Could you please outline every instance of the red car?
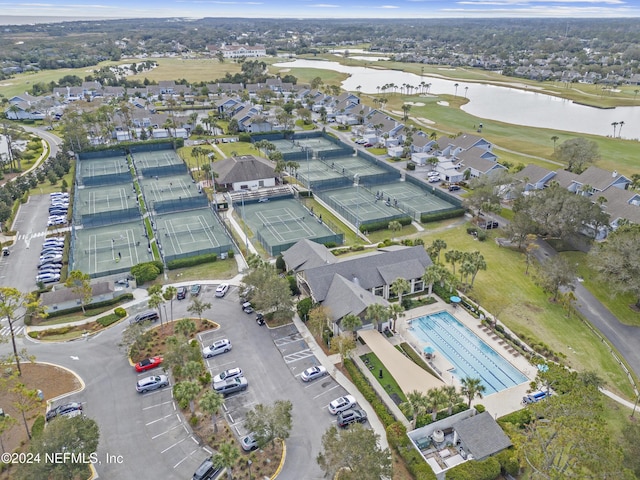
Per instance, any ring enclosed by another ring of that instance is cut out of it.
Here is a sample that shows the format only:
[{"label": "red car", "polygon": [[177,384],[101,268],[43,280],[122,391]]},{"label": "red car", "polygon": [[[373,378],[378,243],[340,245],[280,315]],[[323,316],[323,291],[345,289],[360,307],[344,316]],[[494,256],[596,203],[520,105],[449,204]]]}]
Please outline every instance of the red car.
[{"label": "red car", "polygon": [[163,361],[163,357],[159,356],[154,357],[145,359],[135,365],[136,372],[144,372],[151,369],[158,367]]}]

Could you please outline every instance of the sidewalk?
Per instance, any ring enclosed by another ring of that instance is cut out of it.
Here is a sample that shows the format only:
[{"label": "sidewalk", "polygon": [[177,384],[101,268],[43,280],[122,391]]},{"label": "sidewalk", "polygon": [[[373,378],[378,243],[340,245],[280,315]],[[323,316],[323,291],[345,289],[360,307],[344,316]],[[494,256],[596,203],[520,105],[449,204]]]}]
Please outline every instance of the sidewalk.
[{"label": "sidewalk", "polygon": [[[317,343],[305,324],[295,315],[293,320],[296,327],[311,350],[319,361],[339,384],[346,389],[349,394],[354,396],[361,408],[366,411],[369,423],[375,432],[380,437],[379,442],[381,448],[388,448],[388,443],[386,437],[386,431],[384,426],[378,418],[371,406],[357,388],[335,365],[340,363],[339,355],[335,355],[327,356],[322,349]],[[372,386],[378,394],[385,402],[393,414],[408,428],[411,426],[399,409],[377,381],[360,360],[359,355],[366,353],[366,346],[359,346],[354,352],[352,358],[367,377]]]}]

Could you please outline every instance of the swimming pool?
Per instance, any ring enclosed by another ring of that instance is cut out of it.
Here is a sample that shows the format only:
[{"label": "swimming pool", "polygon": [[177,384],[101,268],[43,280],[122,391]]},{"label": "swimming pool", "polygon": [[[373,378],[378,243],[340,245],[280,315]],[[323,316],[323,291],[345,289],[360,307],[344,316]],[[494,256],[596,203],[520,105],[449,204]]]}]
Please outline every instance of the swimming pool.
[{"label": "swimming pool", "polygon": [[528,381],[527,377],[518,370],[449,313],[445,311],[417,318],[412,321],[413,329],[412,333],[422,341],[428,343],[439,354],[443,355],[455,368],[450,372],[459,380],[466,377],[479,378],[486,389],[485,395],[489,395]]}]

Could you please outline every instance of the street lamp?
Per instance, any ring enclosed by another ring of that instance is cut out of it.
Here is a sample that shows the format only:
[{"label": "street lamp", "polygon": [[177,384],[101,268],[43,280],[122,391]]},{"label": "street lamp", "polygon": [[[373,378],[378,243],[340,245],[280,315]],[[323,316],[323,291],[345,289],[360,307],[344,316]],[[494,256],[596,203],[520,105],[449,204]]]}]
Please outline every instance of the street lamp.
[{"label": "street lamp", "polygon": [[247,462],[248,467],[249,471],[249,480],[252,480],[252,476],[251,471],[252,460],[248,459]]}]

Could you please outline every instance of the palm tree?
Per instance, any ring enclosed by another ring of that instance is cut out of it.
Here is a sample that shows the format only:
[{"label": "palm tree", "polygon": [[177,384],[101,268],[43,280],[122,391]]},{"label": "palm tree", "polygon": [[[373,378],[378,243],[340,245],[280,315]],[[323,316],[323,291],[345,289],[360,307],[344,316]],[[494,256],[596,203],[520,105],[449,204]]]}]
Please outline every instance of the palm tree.
[{"label": "palm tree", "polygon": [[619,123],[618,136],[620,139],[621,135],[621,130],[625,123],[624,121],[620,121]]},{"label": "palm tree", "polygon": [[457,96],[457,91],[459,84],[457,83],[454,84],[455,89],[455,93],[454,96]]},{"label": "palm tree", "polygon": [[411,286],[408,280],[400,277],[393,282],[391,286],[391,290],[398,298],[398,303],[402,306],[402,297],[404,293],[409,291]]},{"label": "palm tree", "polygon": [[424,393],[415,390],[408,393],[406,397],[407,399],[407,405],[409,412],[410,416],[412,416],[411,424],[412,426],[412,430],[416,428],[416,424],[418,417],[426,411],[427,407],[427,399]]},{"label": "palm tree", "polygon": [[445,241],[441,239],[435,239],[432,243],[430,247],[428,249],[428,253],[432,256],[436,255],[436,263],[440,264],[440,252],[448,247]]},{"label": "palm tree", "polygon": [[404,307],[399,303],[392,303],[389,307],[388,311],[391,318],[393,322],[391,330],[395,332],[396,325],[397,319],[404,316]]},{"label": "palm tree", "polygon": [[375,303],[370,305],[366,308],[365,317],[366,319],[371,321],[372,325],[380,331],[379,324],[384,321],[388,319],[388,310],[383,304]]},{"label": "palm tree", "polygon": [[461,380],[461,391],[460,393],[468,399],[468,407],[471,408],[471,404],[474,398],[477,397],[481,399],[483,398],[483,394],[487,388],[481,383],[481,379],[477,378],[466,377]]},{"label": "palm tree", "polygon": [[462,401],[462,398],[454,385],[448,385],[441,388],[446,398],[446,402],[448,406],[448,415],[451,416],[454,406]]},{"label": "palm tree", "polygon": [[468,98],[467,97],[468,86],[463,87],[465,88],[465,94],[464,98]]},{"label": "palm tree", "polygon": [[447,397],[443,389],[439,388],[428,390],[426,398],[427,404],[431,411],[433,421],[436,421],[437,417],[438,410],[445,405],[447,401]]},{"label": "palm tree", "polygon": [[429,286],[428,296],[432,294],[432,287],[434,283],[443,283],[444,277],[448,272],[444,266],[436,264],[428,267],[422,277],[424,284]]},{"label": "palm tree", "polygon": [[362,323],[361,319],[357,316],[352,314],[346,314],[340,321],[340,325],[343,330],[352,332],[354,339],[356,338],[356,333],[357,329],[361,327]]},{"label": "palm tree", "polygon": [[463,256],[463,252],[462,252],[458,250],[450,250],[446,252],[445,253],[445,259],[447,262],[452,264],[453,273],[455,276],[456,267],[456,263],[462,260]]},{"label": "palm tree", "polygon": [[473,269],[471,273],[472,276],[471,281],[471,286],[472,288],[477,274],[480,270],[486,270],[487,266],[486,262],[483,256],[479,251],[472,252],[471,261],[472,267]]},{"label": "palm tree", "polygon": [[612,122],[611,124],[613,127],[614,134],[613,132],[613,138],[617,137],[616,136],[616,127],[618,126],[619,122]]},{"label": "palm tree", "polygon": [[229,480],[233,480],[233,472],[232,470],[241,455],[240,451],[233,443],[222,443],[218,449],[218,453],[213,458],[213,462],[216,467],[226,468]]},{"label": "palm tree", "polygon": [[551,137],[552,142],[553,140],[554,148],[554,155],[556,151],[556,143],[559,139],[559,137],[555,135]]},{"label": "palm tree", "polygon": [[220,409],[224,403],[224,399],[223,395],[213,390],[207,390],[199,400],[199,405],[203,412],[210,414],[212,419],[212,423],[214,428],[214,433],[218,433],[217,418],[217,414]]},{"label": "palm tree", "polygon": [[173,321],[173,301],[177,293],[177,288],[173,286],[167,286],[162,294],[162,295],[165,300],[170,302],[171,321]]},{"label": "palm tree", "polygon": [[195,408],[194,401],[197,396],[200,392],[201,388],[197,382],[189,381],[185,381],[179,383],[174,386],[174,394],[179,403],[183,401],[188,402],[191,413],[193,416],[195,413]]},{"label": "palm tree", "polygon": [[408,114],[411,108],[411,105],[407,103],[406,103],[402,105],[403,117],[404,121],[406,122],[408,118]]}]

